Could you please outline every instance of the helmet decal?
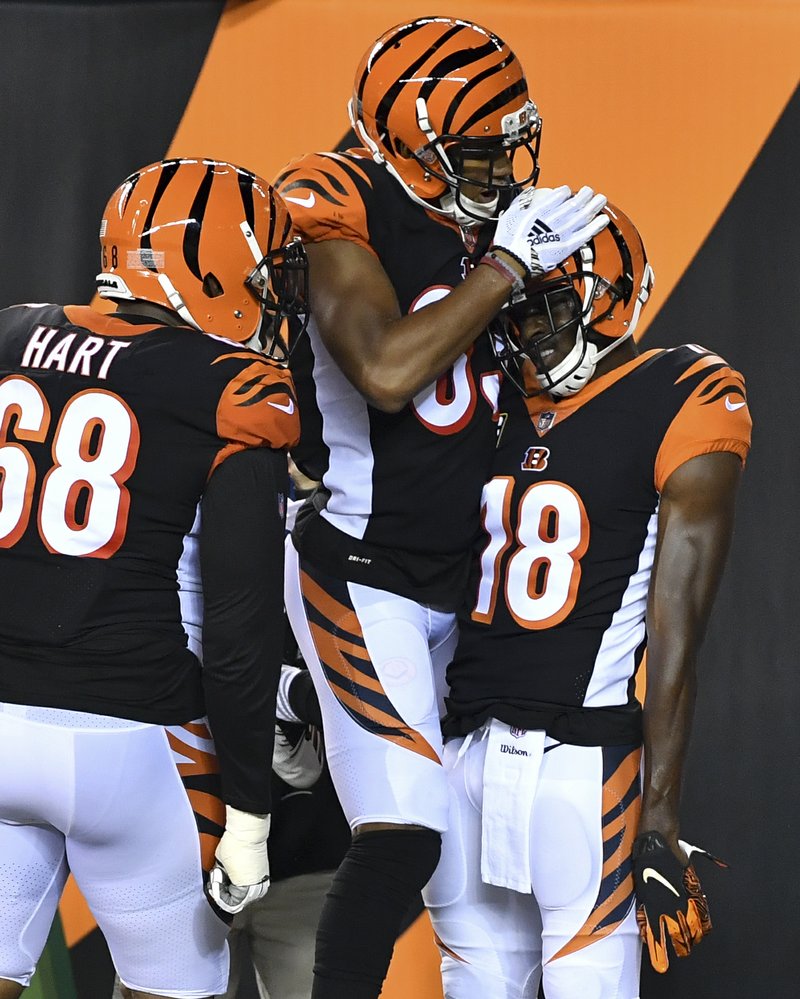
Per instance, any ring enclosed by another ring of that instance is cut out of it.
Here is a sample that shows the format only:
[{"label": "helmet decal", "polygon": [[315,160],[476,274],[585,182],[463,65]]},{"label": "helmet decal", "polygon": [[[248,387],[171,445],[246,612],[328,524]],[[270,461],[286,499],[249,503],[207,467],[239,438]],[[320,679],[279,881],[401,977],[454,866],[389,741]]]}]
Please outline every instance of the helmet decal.
[{"label": "helmet decal", "polygon": [[[209,159],[182,158],[156,162],[129,176],[111,196],[99,227],[103,270],[97,277],[98,293],[105,298],[149,301],[175,311],[187,325],[246,344],[254,338],[262,345],[276,336],[289,299],[295,314],[305,310],[298,283],[305,284],[305,255],[298,243],[292,247],[292,220],[284,203],[267,182],[248,171],[226,162]],[[285,301],[276,297],[275,283],[280,283]],[[288,283],[282,269],[287,264],[293,279]]]},{"label": "helmet decal", "polygon": [[[358,69],[349,113],[360,142],[398,179],[412,199],[465,225],[495,217],[521,186],[537,178],[540,117],[529,96],[521,64],[508,46],[495,34],[471,22],[452,18],[421,18],[389,30],[368,50]],[[485,184],[465,175],[465,160],[500,158],[508,160],[523,149],[531,162],[524,179],[514,178],[509,169],[489,173]],[[495,196],[479,203],[465,196],[463,186],[476,186]]]}]

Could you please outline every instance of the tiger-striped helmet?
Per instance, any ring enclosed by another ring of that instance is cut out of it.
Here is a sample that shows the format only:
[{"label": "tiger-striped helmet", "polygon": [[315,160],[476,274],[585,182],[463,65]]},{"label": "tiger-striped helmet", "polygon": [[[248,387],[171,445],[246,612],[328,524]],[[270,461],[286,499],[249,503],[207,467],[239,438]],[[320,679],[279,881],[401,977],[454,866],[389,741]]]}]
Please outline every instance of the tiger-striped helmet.
[{"label": "tiger-striped helmet", "polygon": [[255,346],[284,347],[279,338],[283,318],[304,312],[306,258],[301,243],[291,238],[291,218],[284,202],[265,180],[230,163],[207,159],[172,159],[151,164],[130,175],[112,194],[101,220],[100,235],[102,272],[96,278],[99,296],[110,299],[147,301],[168,308],[194,328]]},{"label": "tiger-striped helmet", "polygon": [[[631,219],[615,205],[607,204],[603,211],[610,219],[608,226],[554,270],[528,282],[523,292],[517,294],[489,328],[496,354],[510,379],[527,396],[545,391],[555,398],[576,394],[590,381],[600,360],[634,334],[642,309],[650,298],[654,277],[640,234]],[[533,362],[539,388],[532,392],[530,380],[523,377],[523,359]]]},{"label": "tiger-striped helmet", "polygon": [[[365,54],[358,68],[349,110],[355,133],[377,161],[384,163],[414,200],[452,218],[482,221],[496,217],[523,185],[536,181],[541,123],[535,103],[531,102],[521,64],[508,45],[493,33],[467,20],[430,16],[399,25],[384,33]],[[504,152],[511,157],[522,148],[531,158],[524,177],[493,177],[490,168],[485,191],[496,196],[486,204],[466,198],[460,187],[473,183],[464,173],[463,164],[468,159],[490,160]]]}]

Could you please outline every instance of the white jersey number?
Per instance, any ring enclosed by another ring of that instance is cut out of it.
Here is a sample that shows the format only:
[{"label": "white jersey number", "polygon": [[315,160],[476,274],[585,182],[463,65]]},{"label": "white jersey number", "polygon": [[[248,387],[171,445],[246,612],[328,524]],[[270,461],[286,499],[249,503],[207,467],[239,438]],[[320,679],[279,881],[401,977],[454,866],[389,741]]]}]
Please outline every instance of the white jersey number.
[{"label": "white jersey number", "polygon": [[[411,401],[411,406],[418,420],[431,432],[441,435],[449,435],[457,433],[468,425],[473,416],[478,399],[478,394],[471,366],[472,347],[466,353],[459,356],[451,367],[432,384],[420,391]],[[453,289],[443,285],[429,288],[416,299],[409,310],[411,314],[446,297]],[[483,376],[481,387],[494,412],[497,412],[497,395],[499,391],[499,375],[492,376],[497,385],[486,383],[487,376]]]},{"label": "white jersey number", "polygon": [[500,585],[500,568],[503,555],[516,539],[516,548],[508,560],[503,584],[504,598],[509,612],[519,626],[532,631],[551,627],[562,621],[574,607],[581,575],[580,561],[589,545],[589,523],[585,508],[578,494],[562,483],[551,481],[538,482],[527,488],[519,503],[515,539],[510,522],[511,499],[514,485],[513,477],[500,476],[493,479],[484,486],[482,501],[483,526],[489,538],[481,557],[481,574],[476,603],[472,613],[473,620],[489,624],[493,618]]},{"label": "white jersey number", "polygon": [[[125,535],[130,497],[124,485],[135,467],[140,442],[139,429],[135,417],[123,400],[111,392],[93,389],[77,393],[65,405],[52,441],[52,465],[43,478],[37,523],[43,543],[53,553],[77,556],[109,557],[118,549]],[[21,376],[11,376],[0,382],[0,548],[11,548],[26,531],[32,509],[36,469],[28,450],[21,444],[8,442],[9,423],[15,417],[14,435],[20,441],[44,442],[50,425],[50,410],[44,395],[35,383]]]}]

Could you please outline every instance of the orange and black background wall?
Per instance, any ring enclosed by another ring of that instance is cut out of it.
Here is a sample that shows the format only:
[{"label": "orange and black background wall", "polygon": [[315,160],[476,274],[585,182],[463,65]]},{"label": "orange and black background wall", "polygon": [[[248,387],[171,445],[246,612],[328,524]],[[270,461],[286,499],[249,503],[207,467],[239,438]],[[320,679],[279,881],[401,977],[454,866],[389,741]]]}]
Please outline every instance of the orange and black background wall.
[{"label": "orange and black background wall", "polygon": [[[288,159],[306,151],[335,148],[348,130],[346,104],[356,64],[365,49],[387,26],[430,13],[467,17],[490,26],[517,50],[544,120],[541,185],[589,183],[629,212],[642,232],[658,280],[642,333],[645,347],[695,342],[717,350],[746,375],[755,427],[752,452],[744,478],[732,551],[699,664],[698,702],[684,791],[683,836],[729,861],[731,872],[708,871],[705,880],[716,930],[695,954],[662,977],[643,971],[643,999],[786,999],[800,994],[795,961],[800,929],[797,865],[800,810],[800,623],[798,570],[800,489],[798,364],[800,287],[800,98],[796,92],[800,49],[800,1],[786,0],[233,0],[139,0],[133,2],[4,2],[0,6],[0,307],[20,301],[85,302],[92,298],[98,220],[109,193],[133,169],[169,154],[226,157],[271,179]],[[61,907],[62,936],[50,947],[39,994],[49,999],[106,999],[101,942],[91,916],[72,887]],[[402,939],[384,995],[393,999],[440,999],[434,952],[423,916]]]}]

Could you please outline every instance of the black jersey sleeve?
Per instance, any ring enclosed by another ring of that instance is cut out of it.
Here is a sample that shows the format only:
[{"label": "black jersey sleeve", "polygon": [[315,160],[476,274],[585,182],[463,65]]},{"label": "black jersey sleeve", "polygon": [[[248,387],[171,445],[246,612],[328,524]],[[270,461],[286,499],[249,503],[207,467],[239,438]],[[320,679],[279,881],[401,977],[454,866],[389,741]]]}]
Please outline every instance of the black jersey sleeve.
[{"label": "black jersey sleeve", "polygon": [[203,647],[204,655],[203,679],[209,724],[218,750],[224,802],[245,811],[263,815],[271,810],[270,782],[277,690],[284,639],[283,610],[283,579],[285,502],[288,486],[286,453],[265,448],[253,448],[232,455],[213,472],[201,502],[200,563],[204,597]]}]

